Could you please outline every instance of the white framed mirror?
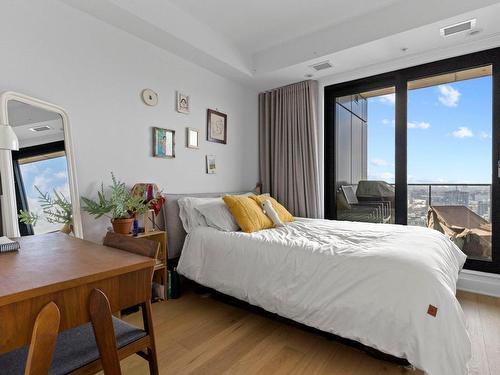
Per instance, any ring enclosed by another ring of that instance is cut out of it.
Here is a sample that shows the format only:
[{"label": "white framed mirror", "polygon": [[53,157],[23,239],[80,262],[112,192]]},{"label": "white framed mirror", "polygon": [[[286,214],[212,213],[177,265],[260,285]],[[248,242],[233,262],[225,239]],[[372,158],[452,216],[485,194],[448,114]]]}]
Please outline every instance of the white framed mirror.
[{"label": "white framed mirror", "polygon": [[[67,231],[71,230],[76,237],[82,237],[82,225],[75,165],[69,119],[68,115],[62,108],[38,99],[14,92],[9,91],[0,93],[0,123],[11,126],[19,141],[19,151],[0,150],[0,171],[2,191],[1,206],[3,235],[11,237],[46,233],[60,230]],[[47,199],[59,201],[50,210],[44,209],[44,202]],[[21,221],[19,215],[20,211],[24,212]]]}]

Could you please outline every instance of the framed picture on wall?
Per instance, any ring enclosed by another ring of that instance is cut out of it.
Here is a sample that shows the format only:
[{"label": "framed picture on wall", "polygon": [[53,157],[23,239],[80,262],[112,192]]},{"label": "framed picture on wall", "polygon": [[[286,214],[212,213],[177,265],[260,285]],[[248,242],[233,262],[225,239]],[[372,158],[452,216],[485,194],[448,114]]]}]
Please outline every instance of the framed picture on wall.
[{"label": "framed picture on wall", "polygon": [[209,174],[215,174],[216,172],[216,156],[214,155],[206,155],[206,173]]},{"label": "framed picture on wall", "polygon": [[176,100],[176,108],[177,112],[187,114],[190,112],[189,101],[189,96],[181,93],[177,91]]},{"label": "framed picture on wall", "polygon": [[227,115],[212,109],[207,109],[207,140],[213,142],[225,144],[227,143]]},{"label": "framed picture on wall", "polygon": [[198,149],[199,147],[199,129],[189,128],[190,127],[186,128],[186,146],[187,148]]},{"label": "framed picture on wall", "polygon": [[163,158],[175,158],[175,131],[168,129],[153,127],[153,156]]}]

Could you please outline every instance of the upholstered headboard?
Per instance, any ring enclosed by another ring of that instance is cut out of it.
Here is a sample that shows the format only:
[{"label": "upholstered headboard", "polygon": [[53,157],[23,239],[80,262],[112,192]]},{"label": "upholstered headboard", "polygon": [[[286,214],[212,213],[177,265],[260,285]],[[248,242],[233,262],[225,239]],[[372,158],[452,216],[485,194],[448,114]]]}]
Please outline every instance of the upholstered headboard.
[{"label": "upholstered headboard", "polygon": [[174,258],[179,257],[183,247],[186,234],[179,216],[179,209],[178,200],[183,197],[221,197],[228,194],[244,194],[241,192],[237,192],[235,193],[209,193],[187,194],[166,194],[165,196],[166,202],[161,211],[158,224],[163,229],[167,230],[168,240],[168,250],[169,258]]}]

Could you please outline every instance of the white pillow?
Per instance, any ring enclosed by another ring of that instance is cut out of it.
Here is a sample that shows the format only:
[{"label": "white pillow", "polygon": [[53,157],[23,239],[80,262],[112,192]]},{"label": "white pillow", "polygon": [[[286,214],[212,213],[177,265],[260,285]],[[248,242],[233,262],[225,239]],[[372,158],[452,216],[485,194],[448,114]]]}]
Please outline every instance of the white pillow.
[{"label": "white pillow", "polygon": [[179,216],[186,232],[189,233],[195,228],[201,226],[208,226],[207,222],[201,213],[195,209],[195,207],[204,203],[213,202],[222,198],[207,198],[187,197],[183,197],[178,200],[179,208]]},{"label": "white pillow", "polygon": [[198,205],[195,209],[203,216],[209,226],[216,229],[229,232],[232,231],[237,231],[240,229],[233,216],[227,207],[222,198],[219,198],[217,201],[209,202]]}]

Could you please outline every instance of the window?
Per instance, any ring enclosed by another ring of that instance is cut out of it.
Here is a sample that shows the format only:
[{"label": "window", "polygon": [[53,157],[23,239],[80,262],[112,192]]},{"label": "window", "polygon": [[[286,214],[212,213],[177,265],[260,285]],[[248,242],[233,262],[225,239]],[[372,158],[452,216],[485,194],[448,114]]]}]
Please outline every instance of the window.
[{"label": "window", "polygon": [[[359,200],[359,183],[381,181],[393,188],[394,202],[391,223],[431,227],[446,234],[469,256],[464,268],[500,274],[500,48],[497,48],[366,78],[325,87],[325,217],[333,219],[341,219],[341,209],[351,208],[341,202],[341,188],[347,178],[346,166],[350,165],[351,180],[346,182]],[[355,131],[347,132],[340,128],[350,122],[339,113],[339,101],[356,95],[366,100],[366,140],[362,138],[361,148],[354,147]],[[353,161],[360,158],[361,178],[351,178],[356,175]],[[353,220],[367,221],[364,214]],[[344,133],[351,136],[349,143]]]},{"label": "window", "polygon": [[491,229],[492,111],[492,65],[408,81],[408,224],[432,227],[450,236],[454,241],[470,258],[491,262]]},{"label": "window", "polygon": [[24,148],[17,152],[13,152],[14,173],[16,184],[16,195],[18,207],[18,211],[23,210],[31,212],[39,216],[36,225],[25,225],[20,223],[21,235],[34,234],[41,234],[61,230],[62,224],[58,223],[51,223],[52,220],[43,213],[41,198],[41,194],[49,194],[54,198],[54,192],[61,194],[70,202],[69,185],[67,163],[64,147],[64,142],[55,142],[46,144]]}]

